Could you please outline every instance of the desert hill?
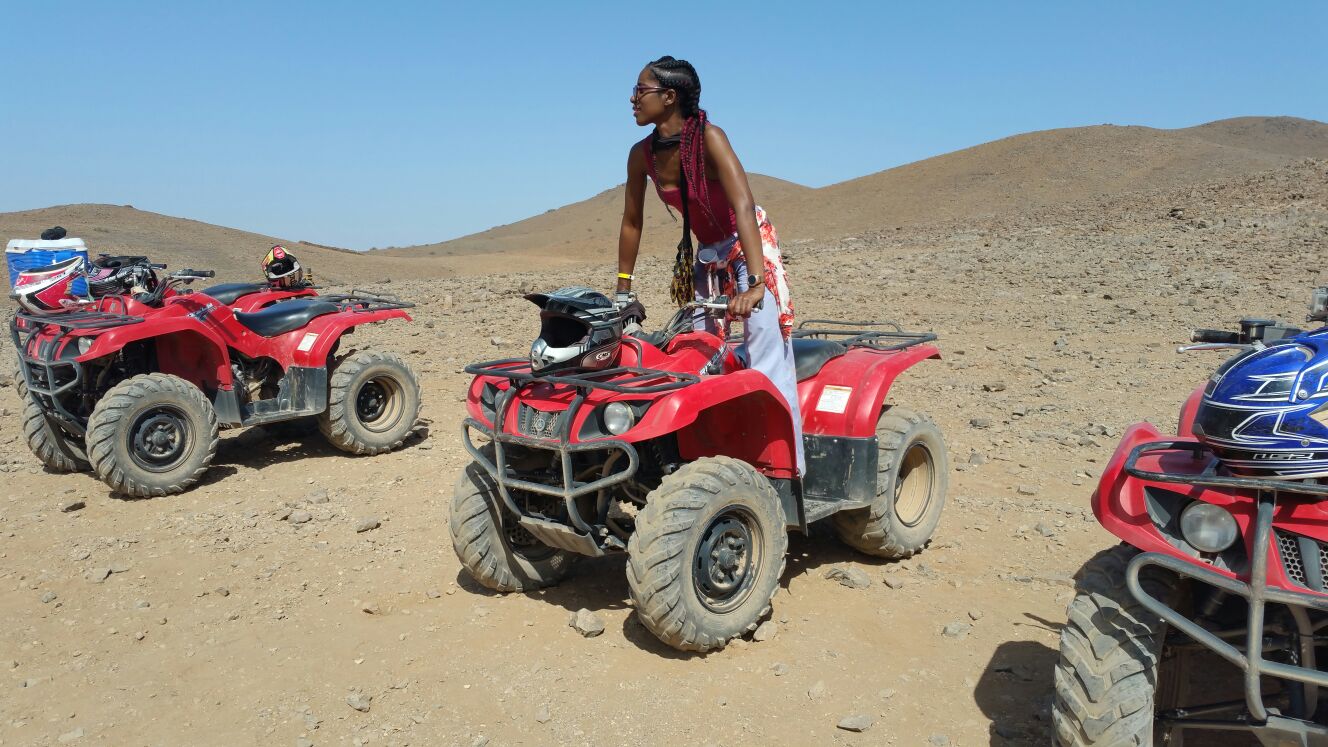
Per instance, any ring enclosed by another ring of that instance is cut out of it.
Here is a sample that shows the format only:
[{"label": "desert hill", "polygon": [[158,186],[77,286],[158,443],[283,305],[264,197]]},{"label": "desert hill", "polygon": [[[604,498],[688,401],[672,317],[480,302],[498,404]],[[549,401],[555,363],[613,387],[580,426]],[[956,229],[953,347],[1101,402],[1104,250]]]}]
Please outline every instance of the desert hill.
[{"label": "desert hill", "polygon": [[0,214],[0,239],[37,238],[43,229],[56,225],[64,226],[72,237],[84,238],[91,254],[144,254],[175,269],[186,267],[215,270],[219,280],[235,281],[258,278],[260,262],[271,244],[281,243],[289,247],[305,265],[314,271],[317,279],[338,282],[373,280],[394,275],[435,274],[446,270],[441,264],[386,257],[370,257],[358,252],[268,236],[140,210],[132,207],[100,204],[75,204]]},{"label": "desert hill", "polygon": [[[621,184],[585,200],[510,224],[496,227],[461,238],[428,245],[382,250],[377,253],[398,256],[436,256],[544,252],[557,255],[570,251],[582,257],[600,254],[611,257],[616,249],[626,188]],[[671,250],[676,246],[681,230],[681,214],[670,214],[654,195],[652,186],[648,184],[643,227],[643,248],[651,252]],[[760,204],[775,214],[813,192],[811,188],[761,174],[749,174],[749,183]]]},{"label": "desert hill", "polygon": [[[1028,210],[1148,189],[1168,189],[1213,179],[1234,178],[1308,158],[1328,158],[1328,123],[1287,117],[1243,117],[1176,130],[1107,125],[1049,130],[1017,135],[816,189],[752,174],[753,194],[772,214],[783,239],[820,239],[880,229]],[[585,257],[611,255],[616,243],[624,189],[621,184],[590,199],[488,231],[440,243],[386,251],[395,256],[439,256],[499,252],[564,257],[569,253]],[[677,242],[678,227],[653,198],[648,200],[643,248],[647,253],[669,252]]]},{"label": "desert hill", "polygon": [[[1328,123],[1286,117],[1244,117],[1173,130],[1108,125],[1050,130],[1018,135],[816,189],[757,174],[749,176],[756,199],[770,211],[784,241],[806,241],[1033,211],[1141,191],[1166,190],[1213,180],[1236,179],[1308,158],[1328,158]],[[259,259],[271,243],[287,243],[321,280],[340,283],[495,272],[511,266],[513,257],[535,258],[541,266],[566,266],[590,259],[611,262],[615,252],[624,191],[621,184],[591,198],[514,223],[441,243],[363,253],[274,237],[119,206],[82,204],[0,214],[0,238],[36,238],[44,228],[59,224],[88,241],[91,252],[144,253],[177,267],[192,266],[217,270],[219,278],[234,280],[257,277]],[[680,217],[671,216],[653,196],[648,194],[643,249],[647,255],[671,255],[681,228]]]}]

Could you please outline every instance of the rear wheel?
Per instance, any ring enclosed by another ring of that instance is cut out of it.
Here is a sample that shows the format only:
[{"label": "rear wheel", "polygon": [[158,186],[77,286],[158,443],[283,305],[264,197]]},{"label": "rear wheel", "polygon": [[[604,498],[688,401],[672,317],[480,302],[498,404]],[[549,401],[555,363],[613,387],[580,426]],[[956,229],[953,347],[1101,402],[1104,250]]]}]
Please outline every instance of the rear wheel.
[{"label": "rear wheel", "polygon": [[924,548],[930,540],[940,519],[948,486],[948,453],[941,431],[928,417],[903,408],[893,407],[881,414],[877,424],[878,466],[876,497],[868,508],[840,512],[833,517],[836,529],[843,542],[865,553],[884,558],[906,558]]},{"label": "rear wheel", "polygon": [[[1139,550],[1122,544],[1100,553],[1085,564],[1077,579],[1077,595],[1068,608],[1068,620],[1061,632],[1059,661],[1054,672],[1055,696],[1052,711],[1056,744],[1060,747],[1083,747],[1179,745],[1184,736],[1179,732],[1169,733],[1155,721],[1155,713],[1177,706],[1183,695],[1185,657],[1168,655],[1164,650],[1168,625],[1134,599],[1126,585],[1126,567]],[[1141,573],[1140,581],[1150,596],[1169,604],[1177,603],[1182,588],[1176,576],[1150,567]]]},{"label": "rear wheel", "polygon": [[182,492],[196,483],[210,466],[218,445],[218,425],[213,407],[200,389],[184,379],[169,374],[151,373],[132,377],[111,388],[98,403],[89,420],[86,441],[92,467],[99,477],[117,492],[142,497],[171,495]]},{"label": "rear wheel", "polygon": [[420,390],[415,373],[400,357],[392,353],[361,351],[333,363],[330,373],[328,408],[319,418],[319,428],[331,444],[344,451],[356,454],[380,454],[399,447],[416,424],[421,404]]},{"label": "rear wheel", "polygon": [[25,381],[21,374],[16,374],[16,389],[23,402],[23,429],[26,442],[31,451],[49,471],[60,473],[82,472],[90,469],[82,439],[74,438],[58,428],[53,428],[47,419],[42,407],[29,396]]},{"label": "rear wheel", "polygon": [[689,463],[667,477],[649,495],[629,540],[628,583],[638,618],[656,637],[677,649],[702,652],[723,647],[730,639],[754,630],[769,610],[784,568],[787,545],[786,523],[778,496],[768,480],[747,463],[725,457],[711,457]]},{"label": "rear wheel", "polygon": [[575,553],[550,547],[538,541],[518,523],[516,517],[504,508],[496,483],[479,463],[473,462],[466,467],[455,485],[450,514],[450,532],[457,557],[473,578],[485,587],[502,592],[529,591],[554,585],[567,576],[578,557]]}]

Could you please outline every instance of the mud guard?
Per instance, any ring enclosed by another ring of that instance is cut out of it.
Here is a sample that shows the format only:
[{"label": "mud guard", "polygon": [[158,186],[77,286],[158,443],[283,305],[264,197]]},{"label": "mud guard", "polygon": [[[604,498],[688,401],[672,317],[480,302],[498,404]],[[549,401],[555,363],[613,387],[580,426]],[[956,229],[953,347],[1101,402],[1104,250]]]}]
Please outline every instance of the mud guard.
[{"label": "mud guard", "polygon": [[680,456],[688,461],[710,456],[730,456],[751,464],[768,477],[790,479],[796,474],[793,427],[784,399],[765,375],[753,370],[744,370],[722,376],[704,377],[701,382],[662,397],[649,407],[641,423],[631,431],[632,441],[638,442],[676,432]]},{"label": "mud guard", "polygon": [[147,340],[153,343],[158,354],[158,371],[175,375],[200,385],[205,389],[228,388],[233,384],[226,342],[214,331],[204,325],[191,315],[156,319],[150,324],[139,324],[113,328],[96,336],[88,352],[77,357],[79,363],[86,363],[118,352],[131,343]]},{"label": "mud guard", "polygon": [[941,358],[940,350],[933,345],[923,344],[897,351],[885,352],[864,348],[852,348],[848,353],[828,361],[817,375],[800,382],[798,388],[805,435],[848,436],[856,438],[869,438],[874,436],[877,421],[893,381],[905,370],[923,360]]},{"label": "mud guard", "polygon": [[292,355],[292,361],[294,366],[319,367],[327,366],[327,358],[342,336],[353,327],[365,324],[399,318],[409,322],[413,319],[400,308],[374,311],[345,312],[317,317],[302,329],[289,333],[298,337],[299,341]]}]

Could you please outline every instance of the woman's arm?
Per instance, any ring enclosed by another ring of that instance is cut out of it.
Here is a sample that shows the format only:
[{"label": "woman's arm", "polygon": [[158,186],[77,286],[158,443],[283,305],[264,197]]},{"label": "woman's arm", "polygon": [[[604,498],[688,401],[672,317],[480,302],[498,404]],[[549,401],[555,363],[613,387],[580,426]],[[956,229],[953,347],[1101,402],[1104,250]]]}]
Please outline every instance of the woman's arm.
[{"label": "woman's arm", "polygon": [[[647,169],[644,153],[638,145],[634,145],[629,153],[625,191],[625,203],[621,225],[618,252],[618,270],[620,274],[632,275],[639,251],[643,220],[644,198]],[[632,282],[629,278],[618,277],[616,287],[617,292],[626,292],[631,290]]]},{"label": "woman's arm", "polygon": [[708,162],[712,163],[735,215],[737,232],[750,275],[754,275],[758,281],[754,286],[730,300],[729,312],[736,316],[747,317],[764,296],[764,264],[760,234],[755,218],[755,205],[745,171],[722,129],[713,125],[707,125],[704,135],[704,145]]}]

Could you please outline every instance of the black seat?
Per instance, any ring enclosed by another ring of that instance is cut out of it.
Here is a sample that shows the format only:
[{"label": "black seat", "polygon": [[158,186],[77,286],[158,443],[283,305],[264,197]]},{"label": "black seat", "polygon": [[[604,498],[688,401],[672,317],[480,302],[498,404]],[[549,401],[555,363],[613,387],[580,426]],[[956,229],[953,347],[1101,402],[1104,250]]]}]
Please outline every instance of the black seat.
[{"label": "black seat", "polygon": [[339,307],[332,303],[315,299],[290,299],[251,313],[237,312],[233,315],[238,322],[252,331],[264,337],[274,337],[299,329],[318,316],[339,312]]},{"label": "black seat", "polygon": [[[794,337],[791,341],[795,362],[796,380],[801,381],[816,375],[827,362],[847,352],[847,346],[835,341]],[[745,368],[750,366],[750,361],[745,344],[735,348],[735,355]]]},{"label": "black seat", "polygon": [[265,289],[266,285],[259,283],[226,283],[212,286],[199,292],[207,295],[225,305],[230,305],[243,296]]},{"label": "black seat", "polygon": [[848,348],[840,342],[829,340],[799,338],[792,338],[791,343],[795,361],[796,377],[798,382],[816,375],[827,362],[846,353]]}]

